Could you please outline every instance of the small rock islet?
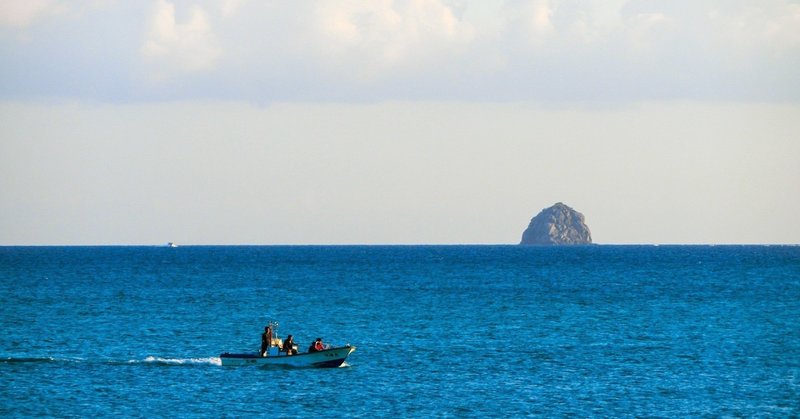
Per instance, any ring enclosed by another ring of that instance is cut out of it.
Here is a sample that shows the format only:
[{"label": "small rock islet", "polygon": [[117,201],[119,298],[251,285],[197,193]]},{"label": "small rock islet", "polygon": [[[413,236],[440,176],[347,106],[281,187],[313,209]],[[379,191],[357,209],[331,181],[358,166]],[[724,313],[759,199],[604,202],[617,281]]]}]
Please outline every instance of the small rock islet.
[{"label": "small rock islet", "polygon": [[583,245],[592,243],[591,233],[582,214],[562,203],[558,202],[552,206],[544,209],[530,221],[529,225],[522,235],[521,245]]}]

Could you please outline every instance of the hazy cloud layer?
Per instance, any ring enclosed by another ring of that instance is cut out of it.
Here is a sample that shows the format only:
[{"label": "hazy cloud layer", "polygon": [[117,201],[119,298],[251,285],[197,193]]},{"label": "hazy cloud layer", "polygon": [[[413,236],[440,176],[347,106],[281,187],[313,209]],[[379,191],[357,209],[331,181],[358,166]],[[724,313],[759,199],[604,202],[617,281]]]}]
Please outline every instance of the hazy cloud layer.
[{"label": "hazy cloud layer", "polygon": [[619,102],[668,99],[797,102],[800,98],[800,4],[792,0],[726,1],[577,0],[461,1],[431,0],[398,0],[260,1],[230,0],[206,1],[158,0],[149,2],[32,0],[23,2],[0,0],[0,96],[7,98],[73,98],[116,102],[208,98],[259,102],[290,101],[460,100],[612,101]]},{"label": "hazy cloud layer", "polygon": [[55,0],[28,0],[24,1],[6,0],[0,1],[0,25],[19,28],[23,28],[33,23],[36,19],[49,14],[56,14],[63,10],[62,6],[58,5]]},{"label": "hazy cloud layer", "polygon": [[175,6],[164,0],[158,0],[151,16],[148,30],[142,52],[143,58],[157,66],[153,74],[156,80],[160,80],[172,74],[188,73],[213,69],[221,54],[216,38],[211,31],[208,15],[202,8],[196,7],[192,8],[187,22],[179,24],[176,20]]},{"label": "hazy cloud layer", "polygon": [[89,105],[0,104],[0,244],[127,244],[176,242],[183,244],[517,243],[532,215],[560,200],[584,213],[597,243],[799,243],[800,233],[800,141],[800,105],[670,103],[598,110],[578,111],[526,104],[402,103],[358,104],[279,104],[262,108],[241,103],[168,103],[155,104]]}]

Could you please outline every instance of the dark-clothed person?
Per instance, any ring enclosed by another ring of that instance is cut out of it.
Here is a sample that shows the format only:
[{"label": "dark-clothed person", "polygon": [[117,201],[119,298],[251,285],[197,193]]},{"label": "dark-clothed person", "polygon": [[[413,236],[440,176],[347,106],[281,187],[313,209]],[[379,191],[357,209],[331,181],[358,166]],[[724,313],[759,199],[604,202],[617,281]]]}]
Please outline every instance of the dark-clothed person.
[{"label": "dark-clothed person", "polygon": [[260,357],[264,357],[268,355],[268,349],[271,345],[272,339],[272,330],[270,326],[266,326],[261,336],[261,344]]},{"label": "dark-clothed person", "polygon": [[293,335],[289,334],[287,337],[284,341],[282,351],[286,352],[287,356],[297,354],[297,350],[294,347]]}]

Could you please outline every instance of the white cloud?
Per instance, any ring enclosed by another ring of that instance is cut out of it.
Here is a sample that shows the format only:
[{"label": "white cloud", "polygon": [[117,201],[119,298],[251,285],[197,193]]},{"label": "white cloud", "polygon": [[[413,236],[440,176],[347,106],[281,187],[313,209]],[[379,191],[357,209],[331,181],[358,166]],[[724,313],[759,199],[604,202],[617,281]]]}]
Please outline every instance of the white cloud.
[{"label": "white cloud", "polygon": [[222,0],[221,5],[221,10],[223,17],[229,18],[235,16],[235,15],[247,0]]},{"label": "white cloud", "polygon": [[53,0],[0,0],[0,25],[3,25],[20,28],[28,26],[38,18],[42,16],[61,12],[64,8]]},{"label": "white cloud", "polygon": [[375,76],[379,72],[391,72],[399,67],[416,67],[436,60],[441,54],[448,55],[456,53],[474,38],[474,29],[470,24],[458,18],[451,7],[438,0],[342,0],[318,2],[314,10],[311,25],[311,43],[315,45],[327,64],[342,65],[356,71],[361,76]]},{"label": "white cloud", "polygon": [[752,49],[765,48],[771,50],[778,50],[797,49],[800,45],[800,4],[777,1],[765,1],[745,7],[731,10],[725,9],[714,9],[708,12],[709,23],[713,25],[718,38],[723,42],[733,43],[741,47]]},{"label": "white cloud", "polygon": [[195,5],[191,10],[188,22],[182,23],[177,22],[175,5],[164,0],[157,0],[149,24],[149,29],[146,40],[141,50],[144,57],[159,68],[157,75],[159,79],[179,72],[192,72],[208,70],[214,67],[221,55],[221,49],[215,36],[211,29],[208,13],[202,8]]},{"label": "white cloud", "polygon": [[670,27],[671,19],[662,13],[640,13],[629,19],[626,23],[625,31],[627,36],[627,39],[633,50],[640,52],[646,51],[650,51],[658,45],[658,34],[664,35],[675,28]]},{"label": "white cloud", "polygon": [[542,42],[552,35],[555,30],[552,20],[555,9],[553,2],[549,0],[533,0],[527,4],[523,11],[524,19],[527,24],[529,40],[534,43]]},{"label": "white cloud", "polygon": [[[0,43],[7,55],[0,73],[6,96],[74,94],[115,96],[172,98],[215,97],[236,100],[432,100],[624,100],[682,99],[741,100],[799,100],[800,88],[793,73],[800,64],[800,5],[794,0],[727,1],[711,0],[676,1],[640,0],[316,0],[290,1],[208,0],[152,0],[146,3],[105,0],[36,0],[13,2],[0,0],[0,25],[27,25],[21,37],[13,30],[3,31]],[[97,85],[97,68],[116,69],[102,73],[104,85],[117,88],[84,88]],[[137,62],[143,72],[128,71]]]}]

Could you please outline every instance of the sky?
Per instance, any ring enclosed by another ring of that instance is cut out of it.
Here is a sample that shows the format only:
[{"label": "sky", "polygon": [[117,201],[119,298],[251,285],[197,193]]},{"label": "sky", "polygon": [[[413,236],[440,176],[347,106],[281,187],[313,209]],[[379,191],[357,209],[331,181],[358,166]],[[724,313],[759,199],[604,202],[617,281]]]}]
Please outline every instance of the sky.
[{"label": "sky", "polygon": [[219,244],[515,244],[538,211],[562,201],[583,214],[597,244],[799,244],[800,235],[800,0],[330,0],[326,1],[168,0],[0,0],[0,245]]}]

